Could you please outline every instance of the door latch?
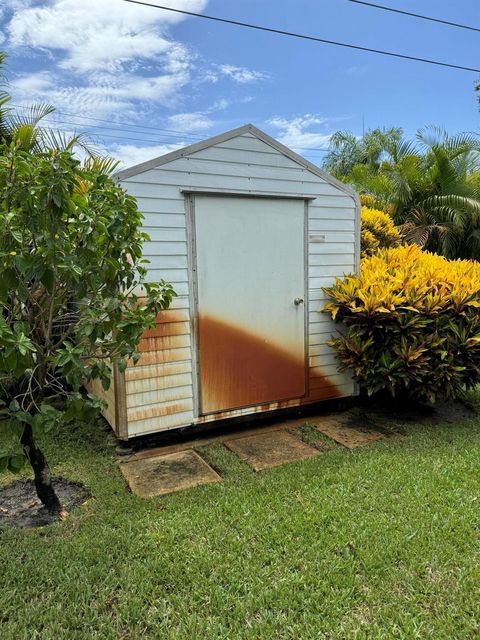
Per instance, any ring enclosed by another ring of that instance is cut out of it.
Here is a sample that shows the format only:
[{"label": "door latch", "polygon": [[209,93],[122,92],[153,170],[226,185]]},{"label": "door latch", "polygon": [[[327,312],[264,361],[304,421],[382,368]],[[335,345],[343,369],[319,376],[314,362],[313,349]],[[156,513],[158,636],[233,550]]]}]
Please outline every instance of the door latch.
[{"label": "door latch", "polygon": [[304,303],[304,299],[299,297],[296,297],[294,300],[294,304],[297,306]]}]

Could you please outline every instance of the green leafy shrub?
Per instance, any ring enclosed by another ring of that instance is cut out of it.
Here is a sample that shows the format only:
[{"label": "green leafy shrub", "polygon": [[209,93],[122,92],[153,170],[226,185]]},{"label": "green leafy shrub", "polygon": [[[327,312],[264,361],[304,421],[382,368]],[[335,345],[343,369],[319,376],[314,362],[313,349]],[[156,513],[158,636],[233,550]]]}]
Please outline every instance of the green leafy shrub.
[{"label": "green leafy shrub", "polygon": [[144,330],[154,325],[157,312],[168,307],[175,292],[166,282],[146,283],[146,262],[142,257],[142,244],[148,237],[141,229],[142,218],[135,201],[109,175],[112,163],[104,160],[89,160],[82,166],[70,150],[49,150],[34,154],[14,142],[0,145],[0,428],[16,435],[16,448],[0,452],[0,470],[17,471],[26,460],[32,465],[38,497],[53,512],[60,512],[61,506],[54,491],[47,462],[36,442],[37,433],[87,417],[100,406],[100,401],[89,393],[85,398],[80,394],[81,386],[93,379],[100,379],[105,389],[109,387],[112,362],[124,369],[129,358],[138,359],[137,343]]},{"label": "green leafy shrub", "polygon": [[324,308],[336,320],[342,322],[345,330],[343,336],[331,340],[331,344],[336,350],[342,369],[351,369],[356,379],[369,394],[385,391],[396,397],[406,395],[417,400],[434,402],[438,398],[454,398],[467,388],[472,388],[480,382],[480,264],[473,261],[450,261],[440,256],[428,253],[414,245],[380,251],[378,255],[362,260],[360,274],[337,280],[335,286],[324,289],[331,301]]}]

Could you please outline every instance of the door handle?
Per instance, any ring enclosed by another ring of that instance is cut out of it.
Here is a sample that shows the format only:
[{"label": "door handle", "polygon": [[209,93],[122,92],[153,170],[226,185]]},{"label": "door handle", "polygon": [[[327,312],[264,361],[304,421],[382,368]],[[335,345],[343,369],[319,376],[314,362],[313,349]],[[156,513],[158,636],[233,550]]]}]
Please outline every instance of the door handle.
[{"label": "door handle", "polygon": [[299,305],[304,303],[304,299],[299,297],[296,297],[294,300],[294,302],[295,306],[299,306]]}]

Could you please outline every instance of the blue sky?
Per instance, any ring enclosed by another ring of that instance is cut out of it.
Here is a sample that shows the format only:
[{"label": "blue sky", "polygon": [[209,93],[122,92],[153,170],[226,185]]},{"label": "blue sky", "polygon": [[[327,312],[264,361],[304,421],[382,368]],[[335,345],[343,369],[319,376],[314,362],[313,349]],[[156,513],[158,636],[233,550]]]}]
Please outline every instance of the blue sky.
[{"label": "blue sky", "polygon": [[[59,110],[50,125],[70,131],[88,130],[101,151],[118,156],[127,166],[250,121],[314,162],[320,162],[330,134],[341,128],[360,135],[363,127],[402,126],[409,137],[423,125],[437,124],[453,132],[479,129],[479,114],[473,89],[478,76],[468,72],[448,69],[218,24],[114,0],[8,0],[0,5],[0,48],[8,52],[8,75],[14,103],[50,102]],[[356,5],[346,0],[164,0],[162,4],[357,44],[480,68],[480,33],[457,29]],[[476,0],[382,0],[382,4],[480,27],[480,3]]]}]

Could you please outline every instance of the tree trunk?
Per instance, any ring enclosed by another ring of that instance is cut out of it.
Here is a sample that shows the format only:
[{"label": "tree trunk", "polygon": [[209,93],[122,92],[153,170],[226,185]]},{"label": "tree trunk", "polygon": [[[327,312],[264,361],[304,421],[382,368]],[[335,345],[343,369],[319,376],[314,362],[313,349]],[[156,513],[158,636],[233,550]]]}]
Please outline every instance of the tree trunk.
[{"label": "tree trunk", "polygon": [[26,424],[24,428],[21,440],[24,452],[31,465],[34,472],[34,480],[37,493],[40,500],[50,513],[60,515],[63,513],[61,504],[56,494],[51,481],[51,475],[48,463],[43,453],[37,446],[34,440],[31,425]]}]

